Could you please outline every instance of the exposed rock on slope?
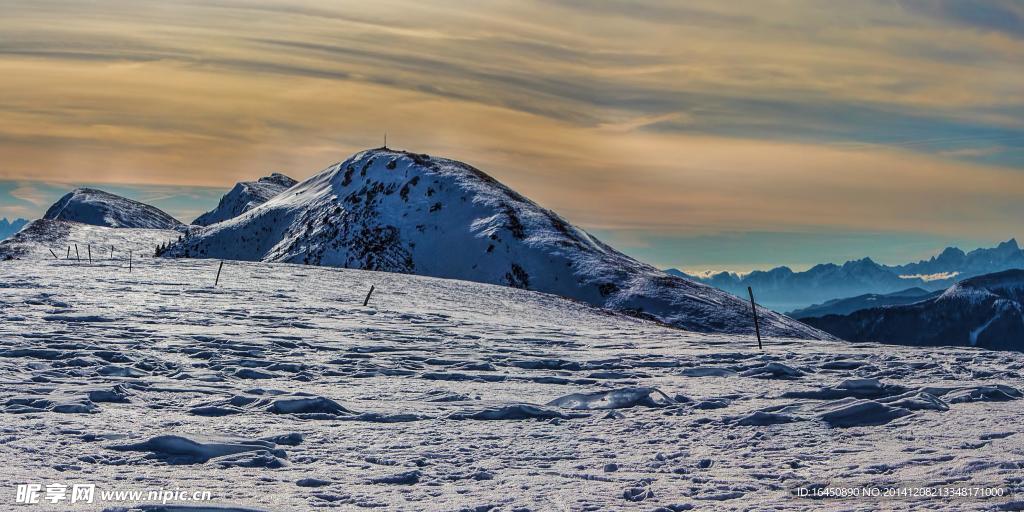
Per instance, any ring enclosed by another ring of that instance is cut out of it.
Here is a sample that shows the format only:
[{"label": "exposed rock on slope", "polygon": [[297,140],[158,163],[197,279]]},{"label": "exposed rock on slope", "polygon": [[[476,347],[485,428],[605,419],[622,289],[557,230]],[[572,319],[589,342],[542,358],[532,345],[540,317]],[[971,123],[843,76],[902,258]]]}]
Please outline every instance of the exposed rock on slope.
[{"label": "exposed rock on slope", "polygon": [[66,195],[48,209],[43,219],[66,221],[116,228],[174,229],[182,226],[182,223],[155,207],[100,190],[88,188],[78,188]]},{"label": "exposed rock on slope", "polygon": [[[178,257],[202,257],[301,263],[417,274],[505,285],[551,293],[697,331],[724,332],[753,332],[749,303],[711,287],[666,274],[617,251],[469,165],[451,160],[383,149],[365,151],[327,169],[241,216],[195,231],[163,254]],[[764,310],[761,330],[771,335],[817,338],[825,334],[784,316]]]},{"label": "exposed rock on slope", "polygon": [[206,226],[236,217],[262,204],[298,183],[297,181],[277,172],[256,181],[237,183],[220,201],[216,208],[202,215],[193,221],[194,225]]}]

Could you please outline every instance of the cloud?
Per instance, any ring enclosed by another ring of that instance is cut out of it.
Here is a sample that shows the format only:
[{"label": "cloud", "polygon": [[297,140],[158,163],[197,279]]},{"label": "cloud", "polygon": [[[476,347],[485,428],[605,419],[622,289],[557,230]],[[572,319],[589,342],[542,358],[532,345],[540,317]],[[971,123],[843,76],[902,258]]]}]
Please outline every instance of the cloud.
[{"label": "cloud", "polygon": [[16,199],[27,202],[36,207],[40,207],[47,203],[49,196],[50,195],[45,192],[28,183],[19,183],[17,187],[8,192],[10,196]]}]

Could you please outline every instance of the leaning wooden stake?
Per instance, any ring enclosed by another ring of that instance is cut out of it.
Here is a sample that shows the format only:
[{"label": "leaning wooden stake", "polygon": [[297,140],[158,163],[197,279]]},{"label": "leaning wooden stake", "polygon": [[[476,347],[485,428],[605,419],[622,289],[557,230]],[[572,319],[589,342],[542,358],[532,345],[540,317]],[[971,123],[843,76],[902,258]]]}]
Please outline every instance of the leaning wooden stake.
[{"label": "leaning wooden stake", "polygon": [[69,245],[67,249],[67,254],[66,259],[70,259],[70,254],[71,246]]},{"label": "leaning wooden stake", "polygon": [[215,287],[218,285],[219,281],[219,277],[224,264],[222,260],[219,265],[215,281]]},{"label": "leaning wooden stake", "polygon": [[88,259],[90,263],[92,263],[91,254],[91,244],[88,244],[87,247]]},{"label": "leaning wooden stake", "polygon": [[80,262],[80,252],[79,252],[77,244],[75,244],[76,258],[77,261]]},{"label": "leaning wooden stake", "polygon": [[369,290],[368,294],[367,294],[363,304],[364,307],[367,306],[371,296],[374,290],[374,286],[372,284]]},{"label": "leaning wooden stake", "polygon": [[748,291],[750,298],[753,314],[756,335],[758,343],[759,349],[763,350],[760,333],[759,326],[758,316],[752,288],[748,286]]},{"label": "leaning wooden stake", "polygon": [[59,258],[56,254],[51,248],[50,251],[54,258],[59,260]]}]

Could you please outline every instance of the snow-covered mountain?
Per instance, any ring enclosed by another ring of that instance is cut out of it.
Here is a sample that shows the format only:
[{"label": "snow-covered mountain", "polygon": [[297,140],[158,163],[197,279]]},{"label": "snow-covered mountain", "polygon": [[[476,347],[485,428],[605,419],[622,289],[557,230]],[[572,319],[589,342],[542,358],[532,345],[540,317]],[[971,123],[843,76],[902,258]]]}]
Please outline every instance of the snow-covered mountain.
[{"label": "snow-covered mountain", "polygon": [[297,181],[285,175],[278,173],[274,173],[269,176],[261,178],[255,181],[237,183],[226,195],[222,197],[216,208],[200,216],[193,221],[194,225],[206,226],[236,217],[262,204],[298,183]]},{"label": "snow-covered mountain", "polygon": [[67,194],[48,209],[43,218],[49,220],[58,220],[116,228],[173,229],[181,227],[182,223],[155,207],[100,190],[89,188],[78,188]]},{"label": "snow-covered mountain", "polygon": [[804,319],[808,323],[849,341],[871,341],[907,345],[944,345],[975,346],[993,349],[1024,350],[1024,270],[1008,270],[1002,272],[970,278],[953,285],[939,296],[909,305],[865,309],[845,316],[831,315],[819,318]]},{"label": "snow-covered mountain", "polygon": [[[754,331],[749,303],[706,285],[671,276],[619,252],[476,169],[462,162],[381,148],[364,151],[326,169],[267,202],[235,218],[191,231],[186,238],[163,253],[167,256],[287,262],[416,274],[496,284],[550,293],[696,331],[745,333]],[[762,331],[777,336],[820,337],[824,334],[781,315],[765,310],[762,314]]]},{"label": "snow-covered mountain", "polygon": [[788,315],[794,318],[801,319],[825,316],[830,314],[841,315],[849,314],[859,310],[885,306],[901,305],[914,303],[938,295],[942,291],[930,291],[917,287],[886,294],[866,294],[843,299],[836,299],[789,312]]},{"label": "snow-covered mountain", "polygon": [[27,220],[21,218],[10,221],[6,218],[2,218],[0,221],[0,240],[5,239],[17,232],[29,223]]},{"label": "snow-covered mountain", "polygon": [[882,265],[868,258],[846,262],[842,265],[821,264],[802,272],[795,272],[785,266],[766,271],[754,271],[748,274],[725,272],[689,275],[677,269],[667,269],[666,273],[695,280],[735,294],[744,294],[748,286],[753,287],[759,302],[778,311],[790,311],[833,300],[872,294],[889,294],[916,287],[931,291],[939,291],[962,279],[1013,269],[1024,269],[1024,253],[1013,238],[993,248],[981,248],[966,253],[957,248],[949,247],[931,259],[903,265]]}]

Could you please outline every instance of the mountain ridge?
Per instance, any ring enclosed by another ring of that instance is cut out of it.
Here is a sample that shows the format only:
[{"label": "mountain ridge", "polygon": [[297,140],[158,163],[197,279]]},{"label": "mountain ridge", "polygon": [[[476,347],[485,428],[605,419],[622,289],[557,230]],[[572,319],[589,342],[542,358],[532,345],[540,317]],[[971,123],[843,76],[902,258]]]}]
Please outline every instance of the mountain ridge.
[{"label": "mountain ridge", "polygon": [[848,341],[863,341],[920,346],[952,345],[1024,351],[1024,270],[1012,269],[969,278],[952,285],[939,295],[912,304],[864,309],[845,315],[830,315],[802,320]]},{"label": "mountain ridge", "polygon": [[6,239],[21,230],[29,221],[22,218],[18,218],[11,220],[5,217],[0,220],[0,240]]},{"label": "mountain ridge", "polygon": [[942,290],[962,279],[1017,268],[1024,268],[1024,254],[1016,239],[1012,238],[992,248],[980,248],[967,252],[955,247],[948,247],[930,259],[899,265],[882,265],[868,257],[848,261],[840,265],[829,263],[818,264],[805,271],[795,272],[788,267],[782,266],[767,270],[756,270],[745,274],[722,272],[691,275],[673,268],[664,271],[669,274],[692,279],[737,294],[745,293],[747,286],[753,287],[760,303],[778,310],[791,311],[823,304],[829,301],[856,297],[869,294],[885,295],[916,287],[931,291]]}]

